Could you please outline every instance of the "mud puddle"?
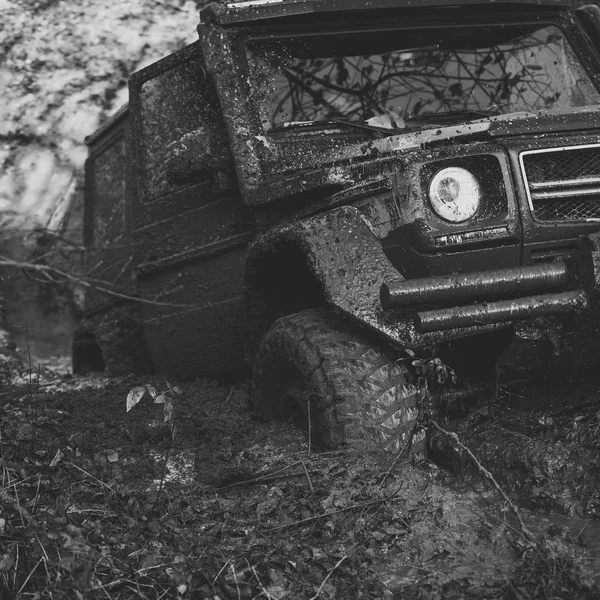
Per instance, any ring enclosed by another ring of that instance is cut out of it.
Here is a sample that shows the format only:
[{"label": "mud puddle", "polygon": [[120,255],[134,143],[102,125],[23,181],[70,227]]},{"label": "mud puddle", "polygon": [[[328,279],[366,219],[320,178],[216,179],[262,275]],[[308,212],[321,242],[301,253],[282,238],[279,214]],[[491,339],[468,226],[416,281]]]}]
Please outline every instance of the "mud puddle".
[{"label": "mud puddle", "polygon": [[600,562],[600,521],[591,519],[583,519],[575,517],[570,518],[556,513],[547,513],[545,516],[553,527],[560,529],[565,527],[571,536],[581,544],[581,546],[587,548],[591,554]]},{"label": "mud puddle", "polygon": [[600,409],[600,386],[597,380],[564,377],[566,378],[557,380],[553,379],[541,381],[523,381],[512,384],[500,391],[500,398],[504,405],[504,412],[509,413],[515,411],[526,414],[533,418],[547,416],[576,416],[591,406]]},{"label": "mud puddle", "polygon": [[[477,489],[493,490],[499,487],[506,492],[514,509],[504,501],[505,514],[500,518],[497,505],[490,505],[484,494],[476,494],[475,501],[481,512],[468,522],[475,524],[482,514],[488,517],[486,527],[493,531],[492,522],[502,523],[510,537],[523,529],[515,511],[521,515],[522,522],[537,540],[543,539],[545,549],[538,557],[547,554],[542,562],[548,566],[556,549],[568,547],[578,555],[575,561],[595,580],[600,572],[600,389],[596,380],[565,379],[540,382],[523,381],[500,390],[495,398],[483,401],[464,418],[443,423],[447,430],[458,435],[459,444],[448,435],[435,431],[432,437],[432,455],[439,464],[449,469],[452,475],[445,478],[445,484],[459,494],[471,494]],[[566,587],[557,596],[566,597]],[[520,598],[517,587],[514,597]],[[501,561],[500,554],[494,558]]]}]

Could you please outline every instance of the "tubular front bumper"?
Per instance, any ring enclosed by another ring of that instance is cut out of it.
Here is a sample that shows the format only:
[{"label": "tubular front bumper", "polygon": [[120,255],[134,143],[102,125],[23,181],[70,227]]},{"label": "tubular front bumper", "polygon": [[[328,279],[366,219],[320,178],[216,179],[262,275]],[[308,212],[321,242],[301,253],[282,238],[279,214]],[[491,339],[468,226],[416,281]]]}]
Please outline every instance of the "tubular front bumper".
[{"label": "tubular front bumper", "polygon": [[588,294],[579,286],[577,277],[564,261],[529,266],[448,276],[387,282],[381,286],[380,298],[383,309],[406,308],[412,314],[414,329],[419,334],[423,334],[503,322],[532,317],[582,310],[588,307]]}]

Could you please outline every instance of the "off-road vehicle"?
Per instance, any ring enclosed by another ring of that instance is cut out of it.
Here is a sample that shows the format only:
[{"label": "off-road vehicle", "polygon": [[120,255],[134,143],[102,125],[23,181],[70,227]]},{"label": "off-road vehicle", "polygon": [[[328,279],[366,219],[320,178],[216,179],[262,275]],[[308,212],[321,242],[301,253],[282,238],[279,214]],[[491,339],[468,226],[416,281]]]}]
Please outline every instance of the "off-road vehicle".
[{"label": "off-road vehicle", "polygon": [[266,417],[293,416],[309,425],[313,441],[327,447],[348,444],[366,448],[423,449],[423,433],[413,434],[421,388],[413,362],[434,368],[448,363],[464,386],[472,370],[488,374],[495,369],[597,363],[596,339],[600,211],[600,10],[595,6],[578,7],[565,0],[488,1],[472,0],[252,0],[211,4],[200,13],[199,41],[131,76],[129,104],[90,138],[86,175],[85,238],[89,276],[109,283],[114,294],[88,293],[85,318],[74,340],[74,370],[105,366],[108,372],[147,368],[181,378],[220,374],[253,365],[254,404]]}]

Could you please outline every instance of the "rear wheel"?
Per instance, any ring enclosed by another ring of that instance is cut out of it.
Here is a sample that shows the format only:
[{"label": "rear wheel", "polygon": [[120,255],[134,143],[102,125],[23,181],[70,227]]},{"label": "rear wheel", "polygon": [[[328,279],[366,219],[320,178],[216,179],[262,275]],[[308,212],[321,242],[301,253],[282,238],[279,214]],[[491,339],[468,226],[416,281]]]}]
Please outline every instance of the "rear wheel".
[{"label": "rear wheel", "polygon": [[412,453],[425,454],[425,432],[417,428],[418,404],[421,394],[406,364],[395,360],[393,353],[351,326],[344,320],[326,309],[312,309],[284,317],[275,322],[261,343],[255,363],[253,374],[255,407],[266,418],[292,420],[308,429],[312,442],[325,450],[346,446],[359,450],[375,451],[384,450],[397,452],[404,448]]},{"label": "rear wheel", "polygon": [[72,356],[74,373],[84,373],[90,371],[104,371],[105,375],[109,377],[125,376],[132,373],[142,375],[150,373],[150,362],[143,335],[142,325],[134,307],[129,305],[121,305],[84,319],[76,331],[73,340]]}]

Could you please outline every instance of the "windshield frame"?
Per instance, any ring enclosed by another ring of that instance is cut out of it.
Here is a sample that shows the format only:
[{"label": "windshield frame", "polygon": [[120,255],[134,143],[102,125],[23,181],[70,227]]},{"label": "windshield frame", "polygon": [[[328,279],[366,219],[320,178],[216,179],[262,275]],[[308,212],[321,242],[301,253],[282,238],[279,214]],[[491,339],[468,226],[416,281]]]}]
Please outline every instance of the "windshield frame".
[{"label": "windshield frame", "polygon": [[483,7],[449,6],[431,9],[420,7],[321,14],[315,23],[314,15],[302,15],[244,26],[206,26],[198,29],[205,65],[220,102],[222,113],[235,163],[240,194],[244,203],[250,206],[267,204],[303,189],[307,194],[310,189],[329,184],[327,165],[368,160],[373,156],[369,149],[372,145],[379,158],[391,158],[401,149],[421,145],[424,139],[439,143],[441,139],[475,134],[480,137],[497,126],[490,119],[447,127],[448,136],[420,135],[420,132],[393,132],[384,138],[372,132],[344,126],[330,126],[323,132],[312,126],[300,131],[289,128],[276,132],[266,132],[262,125],[246,56],[245,44],[252,39],[328,32],[343,29],[385,28],[398,29],[400,25],[408,29],[429,25],[433,27],[458,25],[476,27],[480,24],[533,24],[542,22],[558,26],[569,40],[577,57],[596,88],[600,89],[600,52],[580,24],[573,9],[535,5],[513,5],[487,4]]},{"label": "windshield frame", "polygon": [[[239,39],[236,45],[244,67],[247,78],[251,79],[251,68],[248,61],[249,45],[254,42],[264,40],[269,42],[279,39],[296,39],[304,37],[351,34],[356,32],[376,34],[382,31],[401,31],[453,29],[464,29],[470,27],[497,27],[501,25],[543,28],[552,26],[558,28],[596,92],[600,95],[600,67],[597,54],[589,47],[589,42],[578,27],[562,13],[550,12],[542,15],[516,15],[512,13],[498,15],[492,21],[489,15],[474,15],[468,19],[459,21],[455,18],[419,18],[407,20],[403,19],[396,22],[372,20],[358,26],[347,23],[335,24],[290,29],[285,27],[263,30],[249,31]],[[292,124],[287,123],[272,129],[264,128],[262,122],[259,129],[267,135],[281,134],[284,130],[290,132],[296,129]],[[388,128],[389,135],[440,126],[431,118],[432,125],[397,129],[393,127]],[[335,121],[318,120],[310,122],[316,127],[320,125],[330,127],[335,126]],[[556,109],[550,108],[545,110],[551,114]],[[475,111],[465,111],[473,113],[472,117],[476,118]],[[365,127],[365,136],[372,135],[367,132]],[[465,118],[462,122],[475,119]],[[505,116],[513,112],[499,114]],[[592,69],[592,64],[596,66],[596,70]],[[576,110],[575,106],[567,110]],[[515,109],[515,113],[523,111]],[[485,118],[485,114],[478,117]]]}]

